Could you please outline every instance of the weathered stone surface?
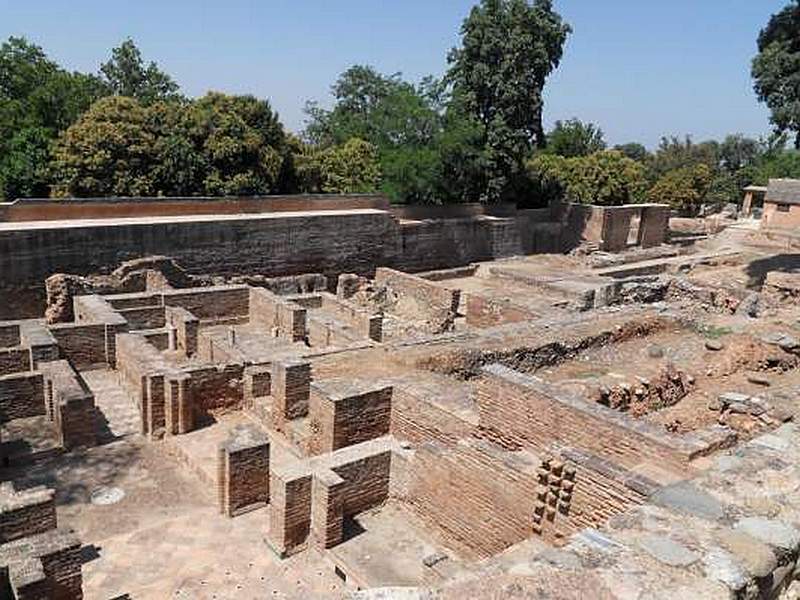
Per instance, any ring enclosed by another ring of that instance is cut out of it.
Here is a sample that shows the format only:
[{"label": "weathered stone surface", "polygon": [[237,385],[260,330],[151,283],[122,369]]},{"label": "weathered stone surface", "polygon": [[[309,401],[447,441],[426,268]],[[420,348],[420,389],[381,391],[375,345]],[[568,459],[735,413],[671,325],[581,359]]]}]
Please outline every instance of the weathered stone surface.
[{"label": "weathered stone surface", "polygon": [[717,539],[720,545],[733,555],[740,564],[754,577],[759,578],[764,577],[773,571],[777,566],[777,559],[772,550],[765,544],[746,533],[725,528],[717,532]]},{"label": "weathered stone surface", "polygon": [[655,504],[703,518],[713,520],[721,519],[724,515],[724,508],[721,503],[708,493],[699,489],[687,482],[681,482],[663,488],[651,496],[651,501]]},{"label": "weathered stone surface", "polygon": [[800,531],[793,527],[785,523],[779,521],[758,517],[746,517],[738,522],[735,527],[736,530],[747,534],[765,543],[779,548],[792,550],[800,546]]},{"label": "weathered stone surface", "polygon": [[665,536],[648,534],[639,540],[639,546],[657,560],[667,565],[678,567],[686,567],[698,561],[700,556],[683,545]]}]

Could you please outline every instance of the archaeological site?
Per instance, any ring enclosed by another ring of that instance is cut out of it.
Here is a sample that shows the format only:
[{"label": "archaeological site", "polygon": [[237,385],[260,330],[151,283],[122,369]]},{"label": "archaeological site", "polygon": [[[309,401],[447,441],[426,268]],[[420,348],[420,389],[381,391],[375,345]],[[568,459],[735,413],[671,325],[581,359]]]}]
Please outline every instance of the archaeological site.
[{"label": "archaeological site", "polygon": [[[378,195],[210,199],[26,200],[0,205],[0,394],[2,468],[0,550],[3,599],[400,598],[673,598],[746,599],[783,597],[800,571],[800,239],[794,229],[745,217],[671,218],[668,206],[650,204],[610,207],[564,204],[528,211],[509,206],[394,207]],[[787,182],[773,181],[764,204],[800,203],[787,196]]]}]

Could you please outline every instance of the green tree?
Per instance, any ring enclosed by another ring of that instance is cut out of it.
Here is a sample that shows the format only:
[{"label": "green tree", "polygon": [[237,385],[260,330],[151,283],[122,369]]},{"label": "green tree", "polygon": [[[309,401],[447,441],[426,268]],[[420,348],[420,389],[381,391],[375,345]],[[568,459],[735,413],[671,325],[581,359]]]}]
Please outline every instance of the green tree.
[{"label": "green tree", "polygon": [[202,184],[204,193],[212,195],[253,195],[273,193],[277,191],[285,154],[285,135],[277,114],[273,111],[269,102],[249,95],[233,96],[212,92],[188,105],[188,127],[190,139],[202,155],[205,174]]},{"label": "green tree", "polygon": [[626,157],[639,162],[646,163],[650,159],[650,155],[645,146],[640,143],[632,142],[627,144],[617,145],[612,149],[620,152]]},{"label": "green tree", "polygon": [[99,100],[73,125],[64,132],[55,145],[53,161],[54,186],[52,192],[54,196],[134,196],[151,195],[156,192],[151,170],[154,158],[155,135],[148,129],[148,111],[134,98],[114,96]]},{"label": "green tree", "polygon": [[140,51],[131,38],[127,38],[120,46],[112,49],[111,59],[100,67],[101,74],[114,95],[133,97],[145,104],[149,104],[159,100],[177,99],[179,87],[172,78],[161,70],[155,62],[145,63],[142,58]]},{"label": "green tree", "polygon": [[648,193],[649,200],[658,203],[668,204],[685,215],[692,216],[697,214],[709,190],[712,180],[712,170],[705,164],[702,163],[679,168],[662,175]]},{"label": "green tree", "polygon": [[718,167],[720,162],[719,143],[715,141],[707,141],[696,144],[688,135],[682,140],[676,137],[663,137],[658,148],[650,161],[650,167],[652,178],[656,180],[669,172],[701,164],[705,165],[712,174]]},{"label": "green tree", "polygon": [[591,155],[567,158],[562,156],[547,154],[540,154],[528,163],[531,176],[541,182],[543,188],[553,191],[556,196],[572,202],[610,206],[642,202],[647,185],[644,166],[614,150],[597,152]]},{"label": "green tree", "polygon": [[377,191],[380,181],[380,170],[376,148],[371,144],[363,140],[353,138],[340,147],[333,146],[323,151],[321,158],[321,190],[326,193],[364,193]]},{"label": "green tree", "polygon": [[96,99],[106,94],[108,89],[94,76],[66,72],[48,58],[42,49],[22,38],[11,37],[0,46],[0,198],[13,198],[47,194],[49,147],[52,139],[74,122]]},{"label": "green tree", "polygon": [[795,148],[800,150],[800,0],[793,0],[783,10],[772,16],[768,24],[760,33],[758,39],[758,53],[753,61],[751,71],[754,82],[754,87],[759,99],[767,105],[771,112],[771,121],[778,132],[793,132],[795,136]]},{"label": "green tree", "polygon": [[587,156],[606,149],[603,132],[599,127],[591,123],[584,123],[575,118],[565,121],[556,121],[553,129],[547,136],[547,152],[568,158],[583,156]]},{"label": "green tree", "polygon": [[443,161],[442,150],[445,144],[445,128],[454,120],[444,115],[447,95],[441,82],[428,77],[417,86],[402,80],[401,74],[383,75],[368,66],[357,65],[343,72],[331,89],[336,102],[331,110],[323,109],[313,102],[306,106],[307,124],[305,135],[308,141],[323,148],[346,143],[350,139],[356,138],[369,142],[377,149],[382,175],[382,191],[392,199],[415,203],[436,203],[458,194],[455,189],[446,193],[441,178]]},{"label": "green tree", "polygon": [[571,29],[553,9],[551,0],[534,0],[532,5],[526,0],[483,0],[473,9],[461,28],[462,43],[460,48],[452,50],[449,56],[450,68],[448,77],[468,114],[475,120],[481,133],[480,147],[484,149],[483,161],[486,170],[485,185],[479,199],[493,203],[513,197],[525,174],[524,162],[535,145],[544,146],[546,141],[542,125],[543,89],[547,78],[560,63],[564,45]]},{"label": "green tree", "polygon": [[756,164],[763,151],[761,143],[757,140],[748,138],[741,134],[727,135],[719,147],[719,158],[722,167],[730,173],[735,173],[742,169]]}]

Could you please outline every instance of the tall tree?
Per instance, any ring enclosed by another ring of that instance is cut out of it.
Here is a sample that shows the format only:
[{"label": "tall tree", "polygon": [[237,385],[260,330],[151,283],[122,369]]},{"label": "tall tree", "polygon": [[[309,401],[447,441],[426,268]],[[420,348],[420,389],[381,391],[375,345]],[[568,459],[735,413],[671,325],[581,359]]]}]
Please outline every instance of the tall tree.
[{"label": "tall tree", "polygon": [[14,198],[47,195],[49,150],[52,140],[75,121],[95,100],[107,94],[108,90],[97,77],[65,71],[47,57],[42,49],[23,38],[11,37],[0,46],[0,198]]},{"label": "tall tree", "polygon": [[771,120],[778,132],[788,131],[795,133],[795,148],[800,150],[800,0],[793,0],[783,10],[773,16],[758,37],[758,53],[752,64],[752,75],[755,81],[755,90],[760,100],[768,106],[771,112]]},{"label": "tall tree", "polygon": [[564,45],[571,29],[553,9],[551,0],[493,0],[480,0],[461,27],[462,45],[449,54],[450,69],[448,76],[467,111],[480,125],[487,169],[487,186],[482,195],[484,201],[500,201],[513,194],[514,181],[525,174],[524,162],[534,145],[545,146],[546,140],[542,126],[543,90],[547,78],[560,63]]},{"label": "tall tree", "polygon": [[547,152],[568,158],[587,156],[606,149],[603,131],[596,125],[592,123],[584,123],[576,118],[565,121],[556,121],[553,129],[547,136]]},{"label": "tall tree", "polygon": [[179,86],[170,76],[161,70],[155,62],[145,64],[140,51],[131,38],[124,41],[120,46],[112,49],[111,59],[99,67],[105,81],[115,95],[133,97],[145,104],[149,104],[159,100],[177,99]]}]

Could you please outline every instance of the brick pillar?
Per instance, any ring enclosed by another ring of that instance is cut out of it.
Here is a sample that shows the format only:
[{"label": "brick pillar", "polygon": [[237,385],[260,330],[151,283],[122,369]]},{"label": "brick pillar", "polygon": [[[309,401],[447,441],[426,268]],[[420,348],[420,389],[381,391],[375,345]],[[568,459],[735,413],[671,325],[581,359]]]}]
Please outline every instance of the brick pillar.
[{"label": "brick pillar", "polygon": [[273,371],[271,381],[271,390],[275,403],[273,413],[273,427],[281,432],[286,421],[303,417],[308,414],[311,376],[311,367],[309,362],[297,360],[295,361],[283,361],[273,363]]},{"label": "brick pillar", "polygon": [[239,425],[232,430],[228,439],[218,447],[218,497],[220,512],[230,517],[236,516],[250,509],[265,505],[269,502],[269,465],[270,445],[266,434],[255,425]]},{"label": "brick pillar", "polygon": [[325,549],[338,545],[343,540],[344,502],[344,490],[346,483],[341,477],[332,471],[326,471],[314,477],[312,487],[312,528],[313,538],[316,544]]},{"label": "brick pillar", "polygon": [[282,557],[286,557],[302,549],[305,545],[310,531],[311,509],[311,474],[304,472],[278,472],[274,468],[270,472],[270,493],[269,516],[270,525],[268,535],[268,542],[276,553]]}]

